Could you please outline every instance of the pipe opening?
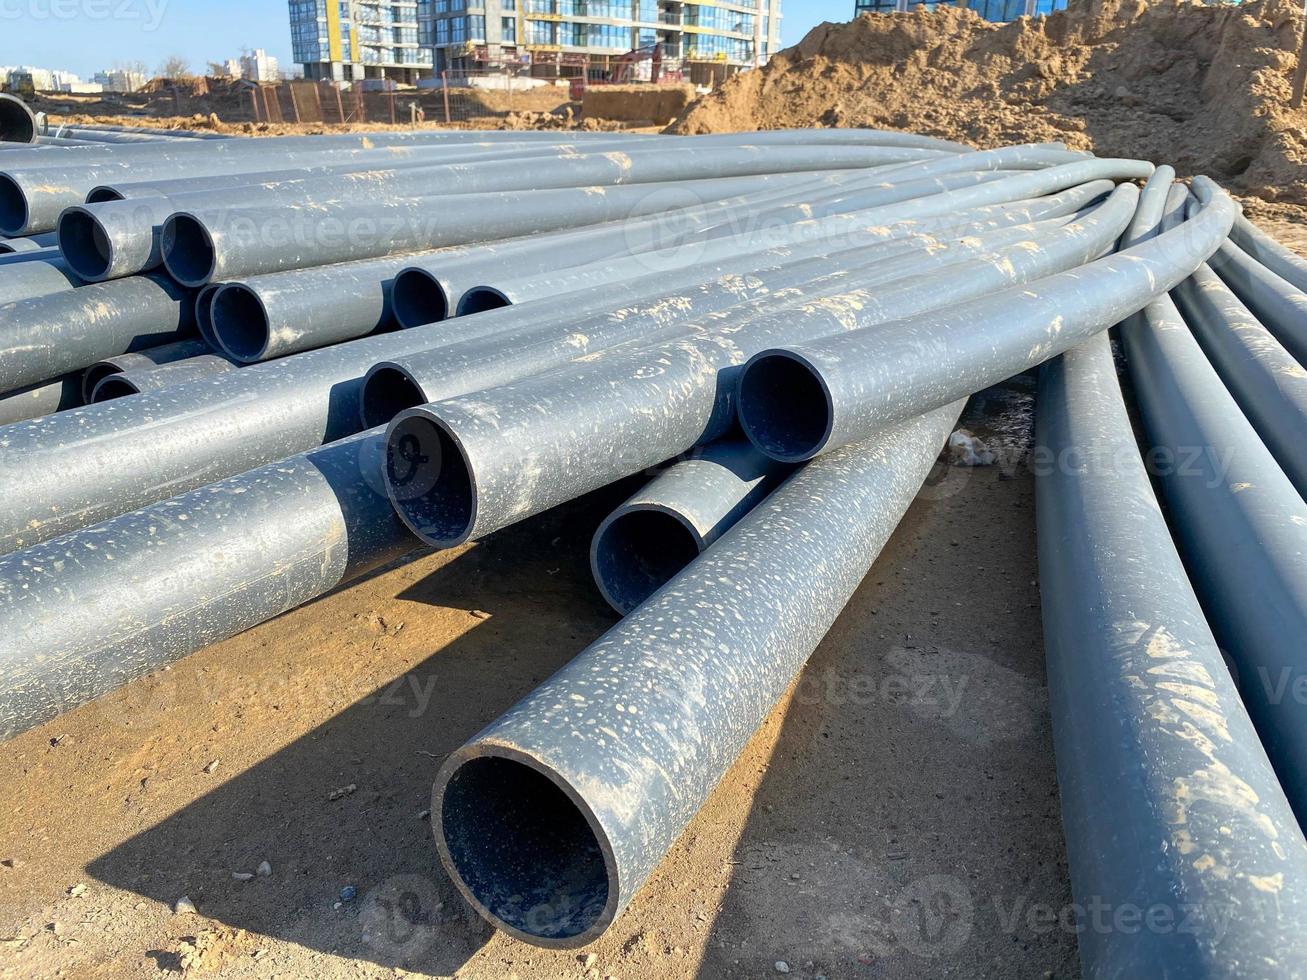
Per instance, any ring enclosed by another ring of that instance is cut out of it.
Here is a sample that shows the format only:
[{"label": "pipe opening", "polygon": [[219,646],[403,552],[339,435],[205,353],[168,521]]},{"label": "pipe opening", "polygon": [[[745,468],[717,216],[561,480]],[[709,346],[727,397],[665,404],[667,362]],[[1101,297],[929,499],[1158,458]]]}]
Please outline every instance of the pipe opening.
[{"label": "pipe opening", "polygon": [[110,186],[99,186],[92,189],[88,194],[86,200],[86,204],[105,203],[123,200],[124,198],[121,193]]},{"label": "pipe opening", "polygon": [[687,566],[700,554],[699,539],[678,515],[663,510],[634,509],[616,514],[599,528],[593,544],[591,558],[592,572],[603,596],[622,616],[631,612]]},{"label": "pipe opening", "polygon": [[221,348],[236,360],[249,363],[259,360],[267,346],[270,334],[270,324],[262,302],[254,291],[242,284],[227,284],[216,291],[211,302],[209,312],[211,332]]},{"label": "pipe opening", "polygon": [[441,424],[429,415],[419,413],[401,417],[394,424],[387,438],[386,455],[386,474],[387,490],[400,515],[419,536],[439,546],[451,546],[462,542],[470,535],[476,512],[476,500],[472,470],[457,442]]},{"label": "pipe opening", "polygon": [[37,135],[36,121],[32,112],[23,102],[12,96],[0,96],[0,142],[34,143]]},{"label": "pipe opening", "polygon": [[0,174],[0,233],[10,237],[21,236],[25,230],[29,219],[29,212],[26,197],[18,183],[8,175]]},{"label": "pipe opening", "polygon": [[464,316],[505,307],[512,305],[508,297],[498,290],[488,286],[478,286],[464,293],[457,306],[456,316]]},{"label": "pipe opening", "polygon": [[103,279],[111,271],[113,257],[113,245],[104,229],[94,216],[81,208],[74,207],[65,210],[58,220],[58,244],[65,260],[79,276],[89,280]]},{"label": "pipe opening", "polygon": [[211,236],[198,219],[186,213],[179,213],[169,217],[162,227],[161,248],[165,266],[170,274],[183,285],[197,287],[207,284],[216,271],[216,251]]},{"label": "pipe opening", "polygon": [[435,276],[421,269],[404,269],[397,275],[392,285],[392,308],[398,322],[406,329],[444,320],[448,315],[448,297]]},{"label": "pipe opening", "polygon": [[123,369],[110,361],[102,361],[90,366],[83,372],[82,381],[83,400],[89,404],[93,401],[97,386],[107,377],[120,373]]},{"label": "pipe opening", "polygon": [[97,403],[140,393],[139,388],[121,373],[111,373],[102,378],[96,385],[92,392],[90,403]]},{"label": "pipe opening", "polygon": [[439,800],[440,832],[446,853],[463,887],[489,915],[526,936],[564,944],[592,929],[603,920],[609,897],[609,882],[603,850],[584,813],[572,799],[544,773],[514,759],[481,756],[465,762],[452,773]]},{"label": "pipe opening", "polygon": [[212,315],[213,301],[218,291],[223,288],[222,284],[208,284],[195,295],[194,317],[198,332],[202,340],[214,351],[220,351],[222,347],[218,340],[214,331]]},{"label": "pipe opening", "polygon": [[797,462],[811,458],[822,449],[831,433],[833,410],[827,389],[817,372],[805,361],[789,352],[775,351],[755,356],[745,367],[740,378],[738,398],[739,417],[745,433],[758,449],[772,458],[786,462]]},{"label": "pipe opening", "polygon": [[361,414],[364,430],[388,424],[404,410],[425,404],[427,400],[419,385],[405,372],[398,367],[386,364],[381,364],[373,367],[364,380],[360,397]]}]

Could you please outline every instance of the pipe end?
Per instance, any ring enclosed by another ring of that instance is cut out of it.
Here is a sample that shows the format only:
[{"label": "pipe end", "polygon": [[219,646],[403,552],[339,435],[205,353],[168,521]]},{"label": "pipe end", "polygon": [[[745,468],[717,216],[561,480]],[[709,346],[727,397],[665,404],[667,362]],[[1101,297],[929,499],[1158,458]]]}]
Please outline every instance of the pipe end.
[{"label": "pipe end", "polygon": [[737,399],[739,419],[746,436],[760,452],[780,462],[797,463],[813,458],[825,449],[832,433],[834,417],[833,402],[829,389],[816,366],[797,352],[772,348],[754,355],[745,365],[740,375]]},{"label": "pipe end", "polygon": [[465,292],[458,302],[456,316],[466,316],[505,307],[512,305],[511,300],[501,291],[491,286],[477,286]]},{"label": "pipe end", "polygon": [[204,224],[196,215],[186,212],[179,212],[170,216],[162,226],[160,244],[165,267],[170,275],[183,285],[198,288],[208,284],[216,273],[217,253],[213,238]]},{"label": "pipe end", "polygon": [[64,210],[58,219],[57,230],[57,241],[64,260],[79,277],[90,282],[103,281],[111,276],[115,257],[115,251],[112,240],[95,214],[83,206],[72,206]]},{"label": "pipe end", "polygon": [[8,237],[18,237],[27,233],[30,217],[30,213],[26,196],[16,180],[8,174],[0,173],[0,233]]},{"label": "pipe end", "polygon": [[607,929],[618,913],[619,890],[616,863],[611,846],[589,806],[551,767],[515,748],[489,741],[465,745],[447,760],[433,784],[432,827],[441,861],[460,893],[477,912],[501,930],[535,946],[573,949],[593,941]]},{"label": "pipe end", "polygon": [[[221,285],[213,292],[207,313],[209,330],[218,347],[236,361],[243,363],[256,363],[264,358],[271,339],[271,326],[267,310],[257,292],[246,284],[235,282]],[[197,305],[197,315],[204,315]]]},{"label": "pipe end", "polygon": [[391,422],[386,438],[385,480],[387,493],[401,518],[423,541],[440,548],[455,547],[471,538],[477,515],[477,491],[474,470],[460,442],[445,424],[424,407],[404,411]]},{"label": "pipe end", "polygon": [[435,275],[421,268],[406,268],[397,275],[392,285],[391,301],[393,313],[403,328],[411,328],[442,321],[449,316],[448,294]]},{"label": "pipe end", "polygon": [[392,362],[380,362],[372,367],[364,377],[360,394],[360,414],[364,430],[390,424],[402,411],[424,405],[428,400],[416,380],[401,366]]},{"label": "pipe end", "polygon": [[629,614],[698,557],[704,546],[698,533],[682,515],[664,507],[648,504],[621,506],[606,518],[595,532],[590,551],[591,570],[597,586],[606,601],[622,616]]}]

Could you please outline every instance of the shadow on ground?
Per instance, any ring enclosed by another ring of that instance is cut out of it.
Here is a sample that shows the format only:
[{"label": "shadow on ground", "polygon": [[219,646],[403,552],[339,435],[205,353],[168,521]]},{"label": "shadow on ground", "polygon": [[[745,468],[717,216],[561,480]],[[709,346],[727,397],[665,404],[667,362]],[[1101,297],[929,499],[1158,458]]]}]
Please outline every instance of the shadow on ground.
[{"label": "shadow on ground", "polygon": [[[429,651],[392,682],[349,705],[330,721],[89,864],[95,878],[167,904],[187,894],[209,919],[325,952],[433,974],[451,974],[483,945],[492,931],[464,906],[438,865],[426,818],[431,783],[440,760],[600,635],[615,619],[588,581],[588,538],[601,517],[633,488],[625,483],[508,529],[404,589],[399,599],[466,610],[481,621],[451,643]],[[276,872],[257,890],[232,877],[232,869],[255,869],[266,859]],[[358,892],[352,901],[341,901],[341,889],[353,885]],[[157,962],[167,970],[176,956],[160,953]]]}]

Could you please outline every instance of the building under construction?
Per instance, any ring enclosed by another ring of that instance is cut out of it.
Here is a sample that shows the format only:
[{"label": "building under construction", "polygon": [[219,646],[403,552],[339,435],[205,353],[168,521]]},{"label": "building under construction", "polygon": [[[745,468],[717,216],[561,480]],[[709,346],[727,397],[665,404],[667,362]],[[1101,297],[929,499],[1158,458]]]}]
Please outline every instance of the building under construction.
[{"label": "building under construction", "polygon": [[411,83],[431,74],[433,52],[419,43],[419,3],[414,0],[290,0],[289,7],[293,54],[294,60],[303,65],[306,78],[340,81],[387,79],[402,83]]}]

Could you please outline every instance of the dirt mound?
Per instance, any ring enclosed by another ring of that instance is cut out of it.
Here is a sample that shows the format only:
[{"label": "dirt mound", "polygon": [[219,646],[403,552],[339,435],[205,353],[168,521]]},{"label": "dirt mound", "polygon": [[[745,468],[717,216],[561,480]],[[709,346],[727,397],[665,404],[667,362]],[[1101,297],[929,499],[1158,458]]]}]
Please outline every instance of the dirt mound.
[{"label": "dirt mound", "polygon": [[1207,6],[1127,0],[1074,1],[1069,9],[1047,17],[993,25],[969,10],[950,7],[891,15],[863,15],[849,24],[820,24],[796,46],[778,53],[764,69],[742,73],[690,106],[668,131],[698,133],[824,125],[895,128],[963,140],[982,147],[1014,142],[1056,140],[1103,155],[1135,156],[1173,164],[1181,174],[1206,173],[1234,189],[1270,200],[1307,204],[1307,111],[1288,108],[1302,8],[1292,0],[1260,0],[1240,6]]}]

